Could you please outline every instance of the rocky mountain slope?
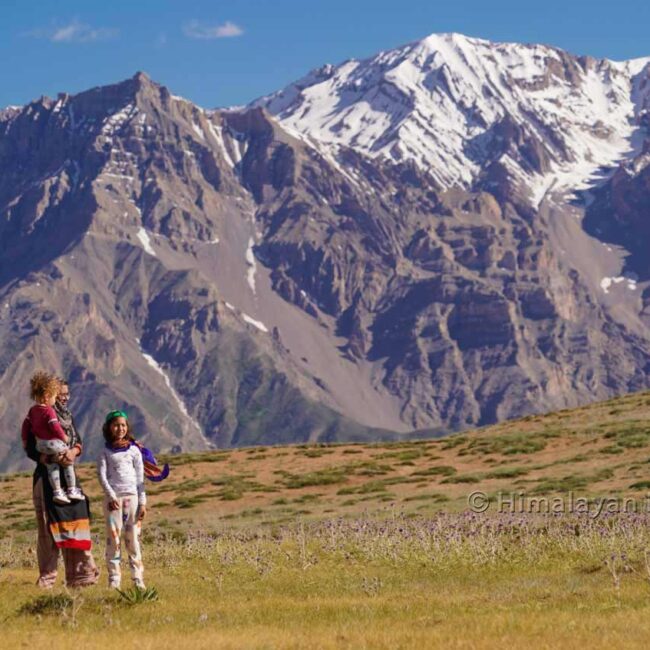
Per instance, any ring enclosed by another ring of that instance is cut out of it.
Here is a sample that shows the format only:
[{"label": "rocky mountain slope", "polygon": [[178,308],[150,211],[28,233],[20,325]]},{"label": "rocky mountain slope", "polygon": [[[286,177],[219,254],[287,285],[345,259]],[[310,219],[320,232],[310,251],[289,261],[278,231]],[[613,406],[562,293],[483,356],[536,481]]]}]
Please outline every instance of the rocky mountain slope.
[{"label": "rocky mountain slope", "polygon": [[579,404],[648,386],[647,198],[649,72],[647,62],[614,63],[575,57],[551,48],[496,44],[445,34],[360,62],[322,68],[285,90],[241,110],[203,110],[139,74],[123,83],[0,111],[0,469],[21,464],[16,435],[25,409],[28,376],[38,366],[66,374],[72,382],[73,404],[91,451],[98,447],[102,412],[117,406],[130,409],[135,426],[154,448],[183,450],[304,440],[370,439],[439,433],[535,412]]}]

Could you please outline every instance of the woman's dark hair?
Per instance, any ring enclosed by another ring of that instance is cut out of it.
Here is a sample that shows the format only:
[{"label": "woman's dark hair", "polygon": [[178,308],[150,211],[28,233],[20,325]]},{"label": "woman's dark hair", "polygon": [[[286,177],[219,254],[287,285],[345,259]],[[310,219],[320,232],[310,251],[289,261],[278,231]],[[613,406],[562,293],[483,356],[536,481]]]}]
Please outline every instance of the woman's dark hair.
[{"label": "woman's dark hair", "polygon": [[[102,428],[103,437],[106,443],[111,444],[113,441],[112,435],[110,430],[110,426],[114,420],[122,416],[116,416],[105,422]],[[134,441],[131,431],[128,419],[126,419],[127,432],[127,436],[126,436],[129,440]]]},{"label": "woman's dark hair", "polygon": [[65,378],[61,377],[57,377],[56,379],[61,387],[66,386],[64,387],[69,387],[69,383]]}]

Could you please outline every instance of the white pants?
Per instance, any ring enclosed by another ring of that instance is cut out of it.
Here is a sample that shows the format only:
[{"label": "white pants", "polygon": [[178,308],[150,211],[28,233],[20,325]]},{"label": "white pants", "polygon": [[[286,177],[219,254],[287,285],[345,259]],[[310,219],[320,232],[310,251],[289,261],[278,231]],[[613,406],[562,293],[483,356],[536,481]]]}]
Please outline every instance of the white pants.
[{"label": "white pants", "polygon": [[104,498],[104,512],[106,524],[106,558],[108,571],[109,583],[114,586],[119,585],[121,578],[121,535],[123,529],[125,546],[128,554],[131,577],[136,584],[143,582],[143,566],[139,539],[141,531],[141,522],[137,519],[138,509],[138,498],[136,494],[131,495],[120,495],[116,498],[120,506],[115,510],[110,510],[108,506],[110,499]]},{"label": "white pants", "polygon": [[[62,489],[60,472],[62,470],[65,477],[67,489],[76,487],[76,476],[73,464],[63,466],[55,462],[46,465],[49,483],[54,491],[59,491]],[[68,445],[59,439],[46,440],[36,438],[36,448],[38,452],[49,455],[59,454],[68,451]]]}]

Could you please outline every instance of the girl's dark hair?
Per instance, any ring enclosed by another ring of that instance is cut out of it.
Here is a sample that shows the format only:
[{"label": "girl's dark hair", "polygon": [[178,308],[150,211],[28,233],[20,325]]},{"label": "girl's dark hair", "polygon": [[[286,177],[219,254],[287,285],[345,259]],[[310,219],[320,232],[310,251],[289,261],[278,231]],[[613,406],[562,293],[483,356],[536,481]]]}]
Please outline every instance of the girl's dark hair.
[{"label": "girl's dark hair", "polygon": [[[103,437],[106,443],[111,444],[113,440],[110,428],[111,423],[120,416],[116,416],[105,422],[102,428]],[[126,419],[127,432],[127,436],[126,436],[129,440],[134,441],[131,431],[128,419]]]}]

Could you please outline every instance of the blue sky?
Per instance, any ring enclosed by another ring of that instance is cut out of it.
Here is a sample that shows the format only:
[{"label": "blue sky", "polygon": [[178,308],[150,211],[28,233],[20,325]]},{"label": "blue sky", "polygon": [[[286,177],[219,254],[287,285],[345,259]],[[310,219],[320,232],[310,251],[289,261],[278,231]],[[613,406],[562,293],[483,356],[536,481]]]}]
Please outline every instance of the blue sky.
[{"label": "blue sky", "polygon": [[541,0],[531,3],[526,0],[262,0],[114,0],[109,4],[95,0],[35,1],[2,0],[0,12],[0,106],[26,103],[42,95],[55,96],[58,91],[75,92],[121,80],[141,69],[176,93],[208,108],[240,104],[277,89],[324,63],[338,63],[348,58],[361,58],[423,37],[431,33],[453,31],[494,40],[547,43],[581,54],[618,59],[650,56],[650,0]]}]

